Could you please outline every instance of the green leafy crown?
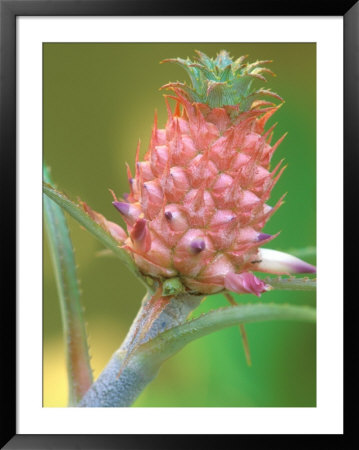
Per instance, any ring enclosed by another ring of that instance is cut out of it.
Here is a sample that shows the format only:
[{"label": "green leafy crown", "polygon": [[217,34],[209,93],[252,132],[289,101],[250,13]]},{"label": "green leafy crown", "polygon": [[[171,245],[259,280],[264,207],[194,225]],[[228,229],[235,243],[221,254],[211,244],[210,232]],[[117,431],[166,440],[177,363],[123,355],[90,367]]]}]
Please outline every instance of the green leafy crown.
[{"label": "green leafy crown", "polygon": [[196,102],[208,104],[212,108],[220,107],[228,105],[238,105],[240,111],[246,111],[258,105],[270,105],[274,103],[263,100],[264,97],[268,96],[283,100],[279,95],[268,89],[256,89],[251,86],[256,79],[263,81],[267,81],[262,73],[267,73],[273,76],[276,76],[271,70],[261,65],[273,62],[269,60],[259,61],[252,63],[243,62],[247,57],[247,55],[240,57],[234,61],[226,50],[220,51],[215,59],[209,57],[200,51],[196,51],[197,55],[194,62],[188,58],[185,60],[180,58],[168,59],[161,62],[170,62],[178,64],[185,69],[189,76],[191,81],[191,86],[181,82],[169,83],[162,87],[168,89],[178,89],[185,93],[192,102]]}]

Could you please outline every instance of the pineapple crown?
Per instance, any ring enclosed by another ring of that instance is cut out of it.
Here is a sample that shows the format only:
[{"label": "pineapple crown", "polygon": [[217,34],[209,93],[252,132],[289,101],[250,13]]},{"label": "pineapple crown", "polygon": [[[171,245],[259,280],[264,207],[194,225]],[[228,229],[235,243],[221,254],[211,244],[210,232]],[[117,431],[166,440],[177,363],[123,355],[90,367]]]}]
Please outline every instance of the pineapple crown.
[{"label": "pineapple crown", "polygon": [[235,60],[232,59],[227,51],[221,50],[215,59],[209,57],[202,52],[196,50],[197,56],[195,60],[176,58],[163,60],[162,62],[169,62],[178,64],[185,69],[189,76],[192,86],[179,82],[165,84],[162,89],[178,89],[188,97],[193,102],[208,104],[212,108],[219,108],[227,105],[238,106],[239,111],[247,111],[255,107],[273,105],[273,103],[263,100],[264,97],[273,97],[282,101],[283,99],[277,94],[268,89],[255,89],[252,85],[254,80],[258,79],[262,81],[267,81],[262,73],[267,73],[273,76],[276,76],[271,70],[261,65],[273,62],[269,60],[259,61],[252,63],[243,62],[247,57],[247,55],[242,56]]}]

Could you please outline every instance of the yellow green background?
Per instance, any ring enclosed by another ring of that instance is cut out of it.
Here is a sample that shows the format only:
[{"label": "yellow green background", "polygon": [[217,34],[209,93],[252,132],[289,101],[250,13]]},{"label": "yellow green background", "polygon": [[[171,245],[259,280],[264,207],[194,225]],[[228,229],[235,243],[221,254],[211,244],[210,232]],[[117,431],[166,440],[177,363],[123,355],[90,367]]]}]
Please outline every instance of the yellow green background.
[{"label": "yellow green background", "polygon": [[[271,205],[285,192],[289,192],[286,201],[263,230],[269,233],[282,232],[270,246],[281,251],[316,245],[316,44],[286,43],[137,44],[47,43],[43,48],[44,158],[58,187],[74,199],[78,197],[111,220],[121,222],[119,215],[113,207],[109,187],[119,195],[128,191],[125,161],[133,168],[137,141],[141,138],[143,155],[148,146],[155,108],[158,110],[159,126],[165,126],[166,110],[160,87],[168,82],[187,79],[184,71],[176,65],[158,63],[165,58],[193,56],[196,48],[214,57],[223,47],[236,57],[248,53],[248,60],[272,59],[271,69],[278,75],[265,85],[281,95],[286,102],[270,121],[278,123],[274,138],[278,138],[288,130],[288,135],[274,155],[273,165],[284,157],[288,166],[273,192]],[[238,407],[289,407],[316,406],[316,333],[313,324],[271,322],[252,324],[246,326],[252,357],[252,367],[247,367],[239,332],[236,327],[224,330],[195,341],[163,365],[158,376],[144,391],[133,405],[139,407]],[[123,339],[140,305],[144,292],[143,288],[115,257],[98,255],[103,247],[69,217],[69,223],[77,260],[94,373],[97,377]],[[43,405],[47,407],[65,406],[67,398],[65,359],[59,307],[54,276],[47,244],[44,237],[43,358]],[[275,291],[262,295],[261,301],[315,305],[315,293]],[[224,296],[218,295],[207,298],[195,314],[227,305]],[[244,295],[235,297],[240,302],[258,302],[255,296]]]}]

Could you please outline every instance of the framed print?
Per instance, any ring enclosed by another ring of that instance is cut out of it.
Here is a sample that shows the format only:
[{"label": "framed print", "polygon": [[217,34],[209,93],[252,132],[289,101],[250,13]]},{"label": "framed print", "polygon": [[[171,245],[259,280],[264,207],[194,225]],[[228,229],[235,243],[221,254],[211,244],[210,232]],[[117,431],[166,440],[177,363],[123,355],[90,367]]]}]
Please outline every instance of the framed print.
[{"label": "framed print", "polygon": [[[168,122],[166,101],[173,110],[173,92],[157,88],[176,78],[179,67],[170,63],[158,64],[171,55],[196,55],[197,48],[207,55],[215,55],[223,49],[230,55],[249,54],[248,59],[263,61],[268,53],[273,62],[266,65],[278,75],[266,81],[273,91],[286,100],[275,114],[278,124],[274,131],[273,144],[288,132],[271,161],[273,169],[285,155],[287,166],[271,195],[273,206],[283,194],[280,187],[284,184],[293,198],[271,218],[265,228],[265,232],[274,234],[283,226],[286,230],[273,240],[274,249],[308,248],[301,258],[313,265],[315,258],[311,253],[316,243],[315,206],[316,130],[316,43],[308,43],[137,43],[125,43],[45,43],[43,49],[44,135],[44,159],[59,187],[67,186],[66,193],[73,198],[75,192],[87,206],[118,225],[122,220],[118,215],[128,205],[136,209],[137,203],[126,203],[123,199],[114,205],[108,186],[119,196],[128,189],[126,161],[134,176],[135,149],[131,143],[136,132],[141,140],[139,160],[144,160],[152,132],[154,111],[148,111],[148,105],[156,105],[158,127],[171,136],[155,146],[152,156],[174,145]],[[133,403],[134,407],[314,407],[316,402],[315,345],[315,326],[311,324],[273,324],[267,335],[260,323],[246,326],[251,356],[264,362],[266,354],[274,363],[265,363],[266,369],[257,362],[250,365],[250,355],[241,350],[241,339],[237,327],[195,341],[165,363],[156,377]],[[76,226],[69,225],[76,251],[86,313],[94,373],[97,378],[115,350],[114,343],[122,341],[134,318],[144,293],[142,286],[134,276],[132,281],[110,256],[95,257],[96,253],[102,251],[101,243],[96,249],[96,241]],[[67,405],[67,388],[62,359],[63,351],[62,331],[55,331],[56,323],[61,326],[55,280],[49,252],[45,249],[44,256],[44,374],[43,407],[58,407]],[[265,294],[266,303],[283,301],[313,307],[315,303],[315,291],[295,292],[273,290]],[[220,293],[204,299],[191,313],[192,318],[227,305],[228,300]],[[189,155],[184,167],[176,157],[169,172],[182,176],[189,193],[192,189],[184,170],[192,174],[200,157]],[[176,211],[188,194],[166,182],[166,212]],[[182,242],[170,233],[164,245],[174,246],[174,266],[179,268],[182,262],[177,247]],[[306,355],[289,362],[288,348],[280,343],[291,335],[298,353]],[[213,155],[209,166],[213,169],[209,185],[221,178],[213,166],[228,167]],[[300,386],[289,381],[292,377],[275,358],[288,360],[284,366],[306,381]],[[183,236],[201,233],[202,228],[193,223]],[[246,303],[254,294],[239,296],[234,294],[235,301]],[[211,242],[206,243],[208,249],[215,241],[213,233],[223,235],[225,230],[213,229]],[[278,348],[272,354],[269,349],[276,345],[270,336],[272,332],[278,338]],[[227,201],[214,189],[213,197],[219,204]],[[110,399],[108,406],[127,404],[127,399],[119,397],[114,405]],[[292,186],[287,178],[292,166],[296,168],[297,180],[292,173]],[[155,187],[164,175],[159,173],[149,183]],[[109,342],[96,351],[97,340],[105,340],[108,335]],[[122,310],[129,315],[127,324],[120,325],[118,317],[126,318]],[[150,213],[148,225],[155,228],[156,218]],[[229,359],[224,362],[222,351],[216,352],[214,348],[225,349]],[[106,298],[100,301],[102,289],[99,285],[106,285]],[[94,333],[102,320],[104,324],[97,339]],[[205,259],[210,266],[216,261],[208,254]],[[306,92],[306,99],[301,93],[301,103],[294,92]],[[102,201],[97,208],[94,202],[97,194]],[[238,139],[249,133],[238,129]],[[291,150],[289,154],[284,153],[286,140]],[[137,122],[137,118],[147,116],[148,120]],[[71,181],[77,180],[78,187],[71,187]],[[224,173],[232,173],[231,163]],[[186,142],[188,134],[184,134],[180,141]],[[293,68],[297,65],[304,69],[300,72]],[[204,289],[221,289],[205,285]],[[296,339],[306,346],[302,350]],[[130,111],[134,111],[134,118],[130,120]],[[147,98],[152,91],[153,101]],[[149,164],[139,162],[144,168]],[[182,378],[179,373],[186,368]],[[302,184],[303,176],[308,182]]]},{"label": "framed print", "polygon": [[292,12],[283,4],[268,13],[266,5],[232,9],[224,15],[210,5],[205,16],[184,4],[175,12],[164,2],[22,2],[1,0],[1,169],[7,201],[4,254],[13,254],[16,241],[16,261],[4,268],[4,282],[17,288],[6,300],[4,336],[4,404],[7,420],[3,425],[2,444],[6,448],[174,448],[211,440],[254,439],[322,435],[343,437],[343,168],[348,193],[356,163],[348,149],[355,146],[358,113],[357,52],[358,5],[353,2],[321,11],[308,8]]}]

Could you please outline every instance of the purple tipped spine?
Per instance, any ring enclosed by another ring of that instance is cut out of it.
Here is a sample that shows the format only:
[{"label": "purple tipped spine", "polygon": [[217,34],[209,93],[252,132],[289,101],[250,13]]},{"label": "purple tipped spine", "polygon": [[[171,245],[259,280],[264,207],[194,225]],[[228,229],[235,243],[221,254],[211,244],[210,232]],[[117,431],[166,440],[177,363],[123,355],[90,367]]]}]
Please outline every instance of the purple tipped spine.
[{"label": "purple tipped spine", "polygon": [[316,267],[304,261],[299,261],[296,263],[292,264],[293,269],[294,273],[310,273],[315,274],[316,272]]},{"label": "purple tipped spine", "polygon": [[259,233],[257,239],[258,241],[262,241],[272,237],[272,235],[265,233]]},{"label": "purple tipped spine", "polygon": [[203,251],[205,248],[206,247],[205,242],[203,239],[197,239],[193,241],[190,243],[191,251],[195,254],[197,254]]},{"label": "purple tipped spine", "polygon": [[130,205],[128,203],[115,201],[111,203],[115,206],[115,207],[121,214],[125,216],[128,215],[129,209],[130,209]]}]

